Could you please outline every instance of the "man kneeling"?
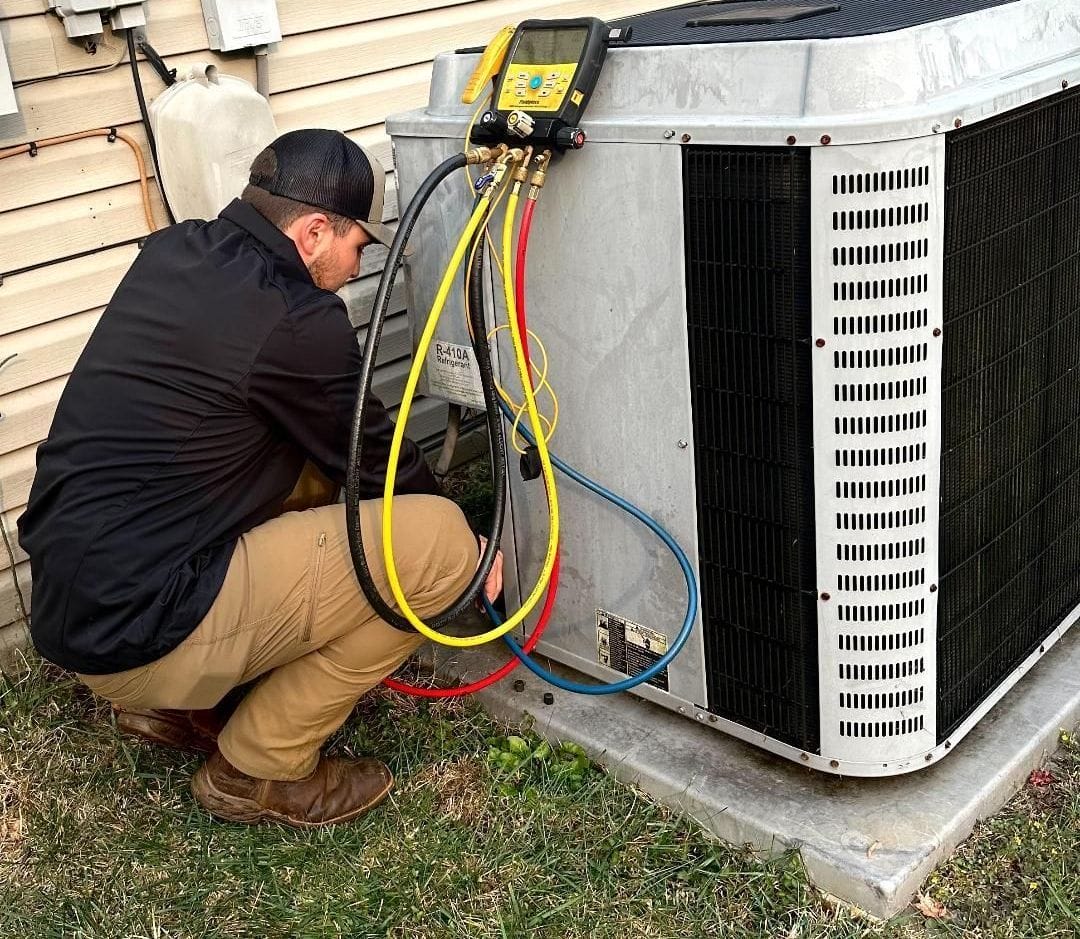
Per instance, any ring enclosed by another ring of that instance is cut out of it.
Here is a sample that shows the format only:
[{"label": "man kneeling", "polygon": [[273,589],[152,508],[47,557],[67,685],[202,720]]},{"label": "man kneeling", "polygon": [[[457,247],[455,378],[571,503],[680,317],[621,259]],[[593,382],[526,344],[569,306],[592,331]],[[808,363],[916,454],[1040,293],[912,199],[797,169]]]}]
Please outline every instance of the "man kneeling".
[{"label": "man kneeling", "polygon": [[[246,822],[272,820],[303,827],[349,820],[379,803],[391,789],[392,773],[376,758],[350,760],[321,756],[321,745],[346,719],[359,697],[396,668],[423,640],[380,621],[358,587],[350,558],[343,504],[332,504],[334,489],[343,483],[361,356],[338,289],[358,273],[361,252],[373,240],[388,244],[392,235],[380,223],[385,180],[379,163],[339,132],[306,129],[282,135],[255,159],[245,192],[210,222],[184,221],[152,235],[119,285],[67,383],[46,442],[39,447],[37,474],[19,529],[33,572],[32,637],[41,655],[75,672],[86,685],[119,708],[120,728],[166,743],[194,747],[212,754],[191,780],[197,801],[220,818]],[[407,441],[396,476],[394,550],[401,583],[414,611],[426,618],[449,606],[469,582],[477,564],[478,544],[457,506],[443,498],[418,449]],[[366,414],[361,519],[365,545],[379,544],[382,491],[393,424],[378,400]],[[212,711],[231,689],[262,676],[229,717]],[[384,597],[391,598],[380,551],[367,560]],[[491,598],[502,588],[499,563],[485,586]]]}]

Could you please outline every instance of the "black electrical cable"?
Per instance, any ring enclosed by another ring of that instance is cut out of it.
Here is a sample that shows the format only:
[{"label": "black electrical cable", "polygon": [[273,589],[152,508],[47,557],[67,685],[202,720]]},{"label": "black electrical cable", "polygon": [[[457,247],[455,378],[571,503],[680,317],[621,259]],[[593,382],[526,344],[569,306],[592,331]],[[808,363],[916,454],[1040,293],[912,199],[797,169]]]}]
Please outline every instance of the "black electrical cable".
[{"label": "black electrical cable", "polygon": [[135,42],[133,30],[128,28],[126,38],[130,64],[141,116],[144,126],[155,172],[155,176],[160,194],[170,223],[175,223],[176,219],[167,198],[161,177],[156,144],[148,112],[138,67]]},{"label": "black electrical cable", "polygon": [[[365,555],[360,524],[360,477],[366,404],[370,394],[378,345],[389,305],[392,289],[404,258],[404,249],[413,228],[425,204],[441,182],[466,165],[465,153],[459,153],[449,158],[434,169],[422,183],[402,214],[377,290],[361,365],[357,400],[352,425],[346,486],[346,514],[350,551],[357,579],[366,597],[382,619],[396,628],[411,632],[415,627],[382,598],[372,577]],[[471,582],[449,608],[430,620],[432,629],[440,629],[467,610],[486,582],[498,550],[505,510],[505,485],[499,485],[497,477],[494,489],[493,522],[489,540]],[[504,473],[505,459],[498,451],[501,434],[501,417],[493,401],[489,400],[487,417],[494,474]],[[485,399],[489,389],[485,381]],[[494,395],[493,378],[490,387]]]},{"label": "black electrical cable", "polygon": [[176,68],[169,69],[163,59],[145,39],[140,39],[138,43],[138,48],[144,55],[146,59],[167,87],[176,83]]}]

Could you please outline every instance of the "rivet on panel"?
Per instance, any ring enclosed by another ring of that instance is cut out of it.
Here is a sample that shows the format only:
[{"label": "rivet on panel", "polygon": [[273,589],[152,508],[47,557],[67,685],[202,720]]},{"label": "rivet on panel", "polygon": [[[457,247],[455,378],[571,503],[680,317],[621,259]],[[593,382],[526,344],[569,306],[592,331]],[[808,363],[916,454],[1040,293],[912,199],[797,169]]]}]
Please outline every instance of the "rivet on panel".
[{"label": "rivet on panel", "polygon": [[680,706],[678,710],[679,714],[686,714],[686,709],[684,706]]},{"label": "rivet on panel", "polygon": [[951,748],[951,741],[946,740],[944,744],[944,748],[947,750]]},{"label": "rivet on panel", "polygon": [[709,721],[713,723],[717,723],[719,719],[717,715],[713,714],[709,714]]},{"label": "rivet on panel", "polygon": [[688,446],[688,441],[684,439],[680,439],[676,442],[679,449],[686,449]]},{"label": "rivet on panel", "polygon": [[933,757],[933,753],[927,753],[925,757],[925,761],[928,762],[932,761]]},{"label": "rivet on panel", "polygon": [[676,131],[670,129],[663,132],[663,139],[669,140],[675,137]]},{"label": "rivet on panel", "polygon": [[786,139],[787,146],[791,146],[795,145],[797,139],[794,135],[790,135]]},{"label": "rivet on panel", "polygon": [[809,762],[810,758],[809,756],[810,755],[805,752],[804,752],[800,754],[800,759],[805,762]]},{"label": "rivet on panel", "polygon": [[705,715],[700,712],[696,714],[696,719],[699,721],[704,721],[705,719]]},{"label": "rivet on panel", "polygon": [[821,600],[826,602],[830,600],[830,594],[827,592],[823,592],[819,595]]},{"label": "rivet on panel", "polygon": [[689,143],[692,139],[690,133],[684,133],[680,138],[682,143]]},{"label": "rivet on panel", "polygon": [[815,345],[819,348],[823,348],[826,344],[825,339],[821,338],[816,340]]},{"label": "rivet on panel", "polygon": [[1062,89],[1064,89],[1068,88],[1069,84],[1068,80],[1066,79],[1061,81],[1061,85]]},{"label": "rivet on panel", "polygon": [[962,125],[962,120],[959,116],[953,122],[953,127],[959,129]]},{"label": "rivet on panel", "polygon": [[938,588],[936,584],[931,584],[929,588],[930,592],[932,593],[936,592]]},{"label": "rivet on panel", "polygon": [[823,134],[820,139],[821,145],[829,145],[831,142],[831,136],[828,134]]},{"label": "rivet on panel", "polygon": [[834,759],[829,762],[830,767],[835,769],[839,767],[839,761]]},{"label": "rivet on panel", "polygon": [[935,327],[932,334],[936,339],[942,335],[942,331],[939,327]]}]

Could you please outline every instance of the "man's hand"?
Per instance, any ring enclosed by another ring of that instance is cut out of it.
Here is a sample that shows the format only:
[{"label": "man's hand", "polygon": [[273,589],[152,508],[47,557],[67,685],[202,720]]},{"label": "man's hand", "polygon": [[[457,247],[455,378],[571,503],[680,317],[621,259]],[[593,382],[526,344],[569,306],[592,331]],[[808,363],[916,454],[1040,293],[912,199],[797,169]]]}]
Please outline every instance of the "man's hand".
[{"label": "man's hand", "polygon": [[[485,595],[490,603],[494,603],[496,599],[502,591],[503,581],[503,553],[500,548],[496,554],[484,588]],[[478,536],[480,544],[480,553],[482,557],[489,540],[483,536]]]}]

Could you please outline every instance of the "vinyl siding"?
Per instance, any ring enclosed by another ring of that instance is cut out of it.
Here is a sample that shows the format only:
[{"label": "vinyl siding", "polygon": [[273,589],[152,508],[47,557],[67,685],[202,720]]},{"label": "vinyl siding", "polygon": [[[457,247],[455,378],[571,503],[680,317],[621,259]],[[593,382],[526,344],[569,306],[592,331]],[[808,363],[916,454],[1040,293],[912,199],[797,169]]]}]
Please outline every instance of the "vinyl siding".
[{"label": "vinyl siding", "polygon": [[[0,362],[14,355],[0,370],[0,514],[13,538],[33,480],[35,448],[45,437],[66,378],[114,289],[138,251],[137,240],[147,233],[134,155],[124,143],[95,136],[0,161]],[[609,19],[666,5],[664,0],[601,0],[561,2],[410,0],[277,0],[283,39],[269,54],[271,105],[280,132],[307,126],[336,127],[368,147],[391,169],[390,145],[382,122],[386,114],[425,104],[433,55],[445,50],[486,42],[500,26],[528,17],[597,16]],[[66,39],[60,19],[46,12],[46,0],[0,0],[0,32],[15,82],[33,81],[15,90],[20,114],[0,118],[0,148],[87,130],[114,127],[135,138],[152,173],[122,35],[106,34],[93,56],[80,43]],[[254,59],[250,53],[210,53],[199,0],[153,0],[147,5],[149,42],[182,75],[193,61],[212,61],[221,71],[255,83]],[[389,406],[399,401],[409,364],[410,342],[399,285],[384,332],[374,389]],[[365,254],[363,276],[342,291],[362,340],[385,251]],[[0,647],[14,635],[19,616],[9,559],[0,549]],[[445,404],[421,401],[410,423],[409,435],[422,439],[437,435],[445,420]],[[139,67],[148,101],[164,89],[148,64]],[[15,546],[16,571],[28,599],[31,575],[23,551]],[[398,209],[391,175],[385,217],[393,220]],[[166,213],[152,184],[153,215],[160,226]],[[64,73],[113,64],[113,68],[86,75]]]}]

